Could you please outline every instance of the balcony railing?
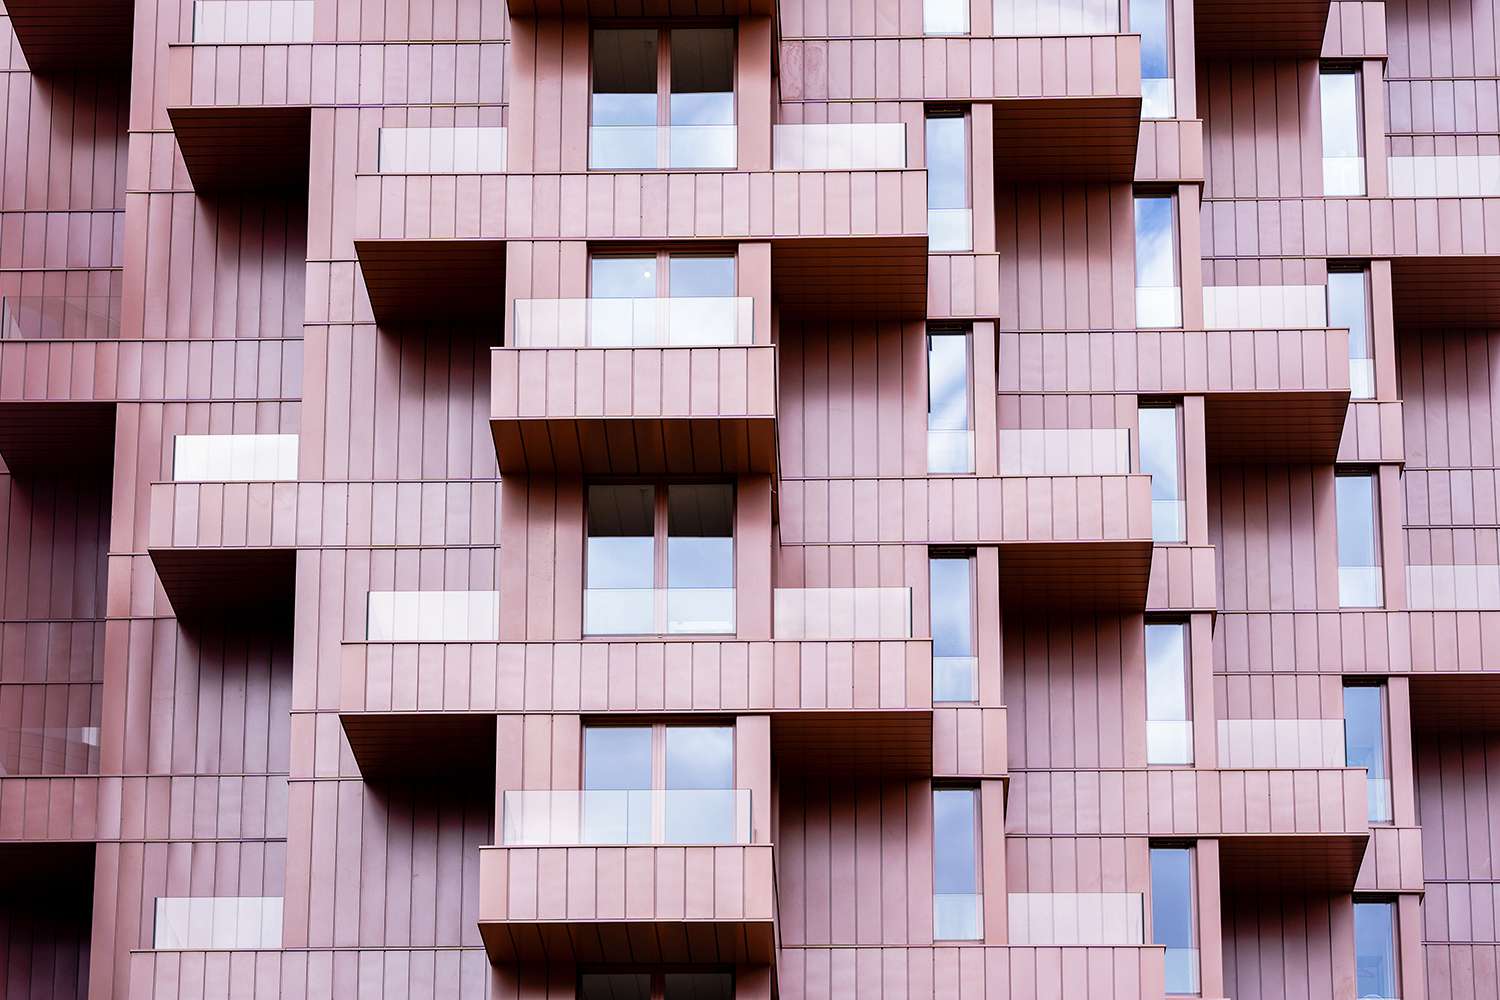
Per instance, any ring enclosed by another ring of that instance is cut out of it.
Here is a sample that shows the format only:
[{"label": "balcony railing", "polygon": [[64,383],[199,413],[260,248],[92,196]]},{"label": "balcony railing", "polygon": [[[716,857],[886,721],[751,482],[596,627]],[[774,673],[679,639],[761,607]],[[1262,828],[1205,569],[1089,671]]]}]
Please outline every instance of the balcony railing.
[{"label": "balcony railing", "polygon": [[199,43],[233,44],[238,43],[264,44],[310,42],[313,38],[315,0],[195,0],[193,11],[193,41]]},{"label": "balcony railing", "polygon": [[1193,724],[1191,720],[1147,720],[1146,725],[1147,759],[1150,764],[1160,765],[1189,764],[1193,762]]},{"label": "balcony railing", "polygon": [[1034,892],[1030,893],[1010,893],[1007,899],[1011,945],[1128,945],[1145,943],[1145,930],[1143,894],[1136,892]]},{"label": "balcony railing", "polygon": [[731,588],[670,588],[660,589],[638,588],[591,588],[584,592],[584,635],[695,634],[727,634],[735,631],[735,590]]},{"label": "balcony railing", "polygon": [[276,949],[282,946],[283,897],[158,897],[156,901],[153,946],[158,949]]},{"label": "balcony railing", "polygon": [[983,896],[979,893],[935,893],[933,900],[933,938],[938,941],[979,940],[983,939]]},{"label": "balcony railing", "polygon": [[1475,610],[1500,608],[1500,565],[1491,564],[1473,565],[1408,565],[1406,569],[1408,607],[1414,610]]},{"label": "balcony railing", "polygon": [[594,789],[588,790],[506,790],[502,800],[502,845],[509,846],[649,845],[702,844],[742,845],[751,843],[751,792],[747,789]]},{"label": "balcony railing", "polygon": [[928,449],[928,472],[935,474],[968,474],[974,472],[974,432],[969,429],[929,429],[927,433]]},{"label": "balcony railing", "polygon": [[999,431],[1000,474],[1026,476],[1075,476],[1122,475],[1131,473],[1130,431],[1125,428],[1004,428]]},{"label": "balcony railing", "polygon": [[1153,499],[1151,503],[1152,521],[1152,536],[1154,541],[1160,543],[1171,543],[1182,542],[1185,537],[1185,502],[1181,500]]},{"label": "balcony railing", "polygon": [[78,775],[97,774],[99,770],[99,728],[95,726],[79,727],[51,726],[0,727],[0,775]]},{"label": "balcony railing", "polygon": [[994,0],[993,9],[994,35],[999,36],[1023,36],[1114,34],[1121,31],[1121,20],[1118,0]]},{"label": "balcony railing", "polygon": [[506,128],[499,126],[468,126],[464,127],[382,127],[379,131],[378,171],[382,173],[440,174],[457,173],[504,173],[506,161]]},{"label": "balcony railing", "polygon": [[753,339],[753,299],[748,297],[665,297],[661,298],[604,298],[520,299],[515,304],[513,346],[523,348],[732,346],[749,344]]},{"label": "balcony railing", "polygon": [[1351,399],[1372,399],[1375,394],[1375,379],[1374,362],[1372,358],[1350,358],[1350,383]]},{"label": "balcony railing", "polygon": [[776,588],[773,597],[774,635],[779,639],[816,640],[853,640],[906,639],[912,636],[911,588],[886,587],[882,588]]},{"label": "balcony railing", "polygon": [[972,249],[972,208],[935,208],[928,211],[929,251],[933,253],[966,252]]},{"label": "balcony railing", "polygon": [[639,126],[592,126],[589,130],[589,169],[625,171],[665,168],[682,170],[701,169],[733,169],[737,163],[737,126],[732,124],[713,125]]},{"label": "balcony railing", "polygon": [[1337,768],[1345,765],[1345,737],[1343,719],[1220,719],[1218,723],[1218,763],[1221,768]]},{"label": "balcony railing", "polygon": [[1339,598],[1341,607],[1380,607],[1383,603],[1383,578],[1382,567],[1378,565],[1370,566],[1339,566]]},{"label": "balcony railing", "polygon": [[774,170],[846,170],[903,169],[907,166],[905,125],[901,123],[838,123],[834,124],[780,124],[773,126]]},{"label": "balcony railing", "polygon": [[977,701],[977,658],[972,656],[934,656],[932,671],[932,701],[939,702],[967,703]]},{"label": "balcony railing", "polygon": [[297,478],[299,439],[297,434],[178,434],[174,439],[173,480],[177,482],[216,482],[293,481]]},{"label": "balcony railing", "polygon": [[116,296],[78,296],[21,295],[4,297],[0,302],[0,339],[17,340],[98,340],[117,339],[120,331],[120,298]]}]

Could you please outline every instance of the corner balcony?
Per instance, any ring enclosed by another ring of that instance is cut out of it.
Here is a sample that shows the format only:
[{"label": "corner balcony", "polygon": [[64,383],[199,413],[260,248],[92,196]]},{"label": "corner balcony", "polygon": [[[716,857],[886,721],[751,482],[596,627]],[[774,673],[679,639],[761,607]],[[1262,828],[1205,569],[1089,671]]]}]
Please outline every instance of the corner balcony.
[{"label": "corner balcony", "polygon": [[752,302],[749,298],[518,300],[511,345],[492,350],[491,425],[501,473],[630,474],[762,473],[774,470],[776,397],[774,346],[753,343]]},{"label": "corner balcony", "polygon": [[772,846],[752,841],[750,792],[742,789],[506,791],[501,796],[501,845],[480,849],[480,932],[492,961],[763,963],[773,961],[775,896]]}]

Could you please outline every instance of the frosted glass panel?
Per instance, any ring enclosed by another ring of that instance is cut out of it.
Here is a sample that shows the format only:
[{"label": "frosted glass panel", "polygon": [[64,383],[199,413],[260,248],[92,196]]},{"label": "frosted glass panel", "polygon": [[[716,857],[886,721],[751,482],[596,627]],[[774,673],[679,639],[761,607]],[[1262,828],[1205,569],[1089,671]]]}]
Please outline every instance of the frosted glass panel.
[{"label": "frosted glass panel", "polygon": [[282,943],[283,897],[158,897],[156,901],[153,946],[157,949],[190,950],[221,949],[278,949]]},{"label": "frosted glass panel", "polygon": [[379,170],[383,173],[496,173],[505,171],[506,131],[504,127],[384,127],[379,132]]},{"label": "frosted glass panel", "polygon": [[1131,892],[1060,892],[1056,893],[1009,893],[1008,900],[1010,943],[1016,945],[1132,945],[1145,943],[1145,928],[1143,894]]},{"label": "frosted glass panel", "polygon": [[775,638],[780,639],[822,640],[843,639],[907,639],[912,637],[911,588],[776,588],[773,597]]},{"label": "frosted glass panel", "polygon": [[236,481],[291,481],[297,478],[298,452],[298,436],[294,434],[229,434],[195,435],[184,434],[174,436],[173,480],[180,482],[203,481],[219,482]]},{"label": "frosted glass panel", "polygon": [[367,639],[373,642],[477,642],[498,640],[499,595],[497,591],[371,591],[368,596]]},{"label": "frosted glass panel", "polygon": [[905,125],[901,123],[841,123],[837,124],[780,124],[773,126],[774,170],[835,170],[902,169],[907,166]]}]

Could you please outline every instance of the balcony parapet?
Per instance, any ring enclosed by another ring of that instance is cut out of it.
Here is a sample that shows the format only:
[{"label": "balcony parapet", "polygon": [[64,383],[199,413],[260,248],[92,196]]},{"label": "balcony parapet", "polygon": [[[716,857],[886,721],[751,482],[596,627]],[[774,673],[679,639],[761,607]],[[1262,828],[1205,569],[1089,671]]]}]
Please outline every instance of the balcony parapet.
[{"label": "balcony parapet", "polygon": [[1209,545],[1157,544],[1153,552],[1145,606],[1149,612],[1217,612],[1217,546]]},{"label": "balcony parapet", "polygon": [[0,776],[0,842],[92,842],[99,838],[100,777],[89,775],[7,776]]},{"label": "balcony parapet", "polygon": [[[930,970],[935,966],[957,970],[962,960],[965,969],[964,992],[971,986],[979,997],[1086,997],[1090,1000],[1163,1000],[1165,995],[1164,948],[1158,945],[1068,946],[976,945],[904,945],[901,951],[930,953],[933,957],[902,964],[898,968],[909,970],[904,980],[898,975],[894,985],[905,995],[917,995],[932,988]],[[832,961],[853,961],[856,968],[878,968],[889,959],[888,950],[878,946],[830,947],[783,945],[778,956],[783,975],[793,975],[808,967],[826,967]]]},{"label": "balcony parapet", "polygon": [[228,609],[289,610],[294,591],[299,489],[297,482],[163,482],[151,484],[148,551],[165,593],[179,616]]},{"label": "balcony parapet", "polygon": [[333,968],[348,968],[347,980],[342,972],[334,976],[335,989],[355,990],[364,975],[374,976],[373,981],[402,981],[402,996],[410,1000],[458,1000],[482,992],[492,973],[491,962],[482,947],[442,945],[429,947],[321,948],[286,950],[136,950],[129,953],[129,996],[135,1000],[240,1000],[246,983],[253,983],[257,992],[270,997],[306,997],[315,983],[327,984]]}]

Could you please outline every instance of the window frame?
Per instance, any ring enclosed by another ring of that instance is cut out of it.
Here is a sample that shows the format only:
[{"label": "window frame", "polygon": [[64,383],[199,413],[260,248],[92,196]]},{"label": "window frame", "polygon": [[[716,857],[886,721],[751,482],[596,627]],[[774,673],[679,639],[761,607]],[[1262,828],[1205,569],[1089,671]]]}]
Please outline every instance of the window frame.
[{"label": "window frame", "polygon": [[1400,940],[1400,915],[1397,897],[1389,894],[1367,894],[1357,893],[1351,897],[1351,929],[1354,939],[1354,972],[1356,992],[1358,988],[1358,935],[1355,927],[1357,908],[1362,905],[1382,905],[1388,907],[1390,918],[1389,960],[1394,997],[1382,1000],[1395,1000],[1401,996],[1402,970]]},{"label": "window frame", "polygon": [[[1148,767],[1181,767],[1193,765],[1196,761],[1195,743],[1196,731],[1192,677],[1193,662],[1191,621],[1187,617],[1175,616],[1146,617],[1143,623],[1143,656],[1146,734],[1146,762]],[[1184,715],[1183,720],[1161,719],[1152,720],[1150,704],[1151,672],[1149,651],[1146,639],[1149,628],[1167,626],[1179,628],[1182,639],[1182,656],[1181,669]],[[1189,736],[1187,747],[1187,761],[1152,761],[1149,723],[1154,722],[1181,722],[1186,725]]]},{"label": "window frame", "polygon": [[650,731],[652,763],[650,791],[666,791],[673,790],[666,784],[667,732],[671,729],[727,729],[730,735],[731,769],[731,789],[736,787],[733,783],[738,772],[737,727],[734,718],[706,714],[704,717],[669,721],[631,718],[622,716],[609,716],[598,718],[585,717],[581,727],[580,752],[578,778],[580,791],[593,791],[587,784],[587,758],[588,732],[592,730],[615,729],[646,729]]},{"label": "window frame", "polygon": [[[937,871],[939,847],[936,819],[936,798],[939,792],[966,792],[971,796],[973,821],[971,837],[974,892],[975,900],[982,899],[984,882],[983,847],[982,790],[979,782],[959,780],[934,780],[931,785],[931,797],[929,804],[932,820],[930,839],[932,851],[932,870],[934,903],[939,892],[937,886]],[[977,928],[978,938],[941,938],[937,936],[936,917],[934,912],[933,927],[934,941],[982,941],[984,937],[983,916],[981,911]]]},{"label": "window frame", "polygon": [[1325,284],[1325,319],[1333,328],[1333,274],[1357,274],[1361,276],[1364,326],[1363,331],[1365,353],[1357,356],[1353,352],[1353,344],[1351,339],[1349,361],[1369,361],[1372,376],[1371,393],[1369,397],[1351,395],[1352,399],[1375,398],[1375,389],[1373,376],[1375,359],[1373,297],[1371,268],[1369,260],[1329,260],[1327,267],[1327,280]]},{"label": "window frame", "polygon": [[[1143,397],[1137,399],[1137,420],[1135,450],[1135,467],[1144,474],[1145,436],[1140,418],[1141,410],[1171,410],[1173,414],[1174,454],[1176,469],[1176,496],[1172,501],[1182,506],[1177,532],[1180,538],[1160,540],[1159,544],[1183,544],[1186,540],[1186,485],[1185,426],[1183,400],[1179,397]],[[1151,498],[1154,504],[1156,500],[1154,494]]]},{"label": "window frame", "polygon": [[1349,764],[1347,752],[1348,728],[1347,691],[1352,688],[1368,688],[1377,690],[1379,698],[1378,717],[1378,726],[1381,740],[1380,753],[1382,760],[1382,779],[1387,785],[1386,811],[1388,815],[1381,819],[1366,819],[1372,825],[1389,826],[1394,824],[1394,809],[1389,787],[1392,783],[1391,758],[1390,700],[1387,678],[1346,677],[1341,687],[1341,707],[1346,733],[1345,766],[1358,766]]},{"label": "window frame", "polygon": [[931,448],[929,443],[927,451],[927,475],[932,476],[970,476],[975,474],[975,458],[972,437],[975,432],[975,388],[974,339],[972,326],[967,324],[929,324],[924,333],[924,390],[926,409],[924,417],[925,429],[930,438],[931,431],[949,431],[955,429],[945,428],[934,428],[931,423],[933,391],[932,342],[935,337],[963,337],[965,374],[963,390],[964,398],[965,427],[960,429],[971,436],[967,470],[960,472],[934,472],[931,468]]},{"label": "window frame", "polygon": [[626,246],[598,248],[590,247],[587,255],[586,297],[593,298],[595,289],[593,265],[596,260],[653,259],[655,268],[655,298],[672,298],[670,268],[672,259],[729,259],[733,265],[735,289],[729,298],[738,295],[740,279],[737,247],[730,245],[721,247],[709,244],[701,247],[695,246],[691,249],[679,249],[653,245],[634,247]]},{"label": "window frame", "polygon": [[[1149,914],[1150,926],[1150,940],[1158,945],[1155,915],[1155,873],[1151,863],[1152,857],[1156,851],[1181,850],[1187,852],[1188,894],[1188,924],[1191,937],[1191,950],[1201,952],[1200,904],[1198,894],[1200,885],[1198,865],[1197,841],[1176,839],[1150,839],[1148,843],[1148,874],[1151,886]],[[1181,994],[1167,991],[1167,996],[1201,996],[1202,986],[1201,965],[1195,972],[1198,987],[1193,993]]]},{"label": "window frame", "polygon": [[[1382,519],[1379,472],[1377,467],[1361,465],[1339,466],[1334,467],[1335,542],[1337,566],[1341,575],[1344,568],[1375,568],[1380,572],[1379,591],[1373,604],[1344,604],[1342,591],[1339,596],[1339,607],[1358,608],[1382,608],[1386,606],[1384,571],[1384,550],[1382,534]],[[1344,564],[1340,550],[1343,532],[1339,500],[1338,480],[1362,478],[1368,480],[1370,485],[1370,520],[1369,529],[1371,538],[1372,562],[1368,564]]]},{"label": "window frame", "polygon": [[727,975],[729,979],[730,995],[734,997],[737,984],[734,967],[703,966],[680,964],[652,964],[645,967],[614,963],[595,965],[581,965],[577,970],[575,982],[575,994],[583,996],[583,977],[590,975],[646,975],[650,977],[649,997],[653,1000],[666,1000],[665,977],[671,974],[712,974]]},{"label": "window frame", "polygon": [[[964,561],[967,565],[967,578],[969,613],[969,644],[970,652],[966,655],[976,663],[972,679],[973,697],[960,701],[940,700],[934,692],[934,703],[949,705],[974,705],[979,699],[978,652],[978,634],[979,612],[977,596],[977,550],[970,548],[956,548],[930,547],[928,553],[928,585],[929,635],[932,631],[934,596],[932,564],[937,561]],[[934,648],[934,659],[939,658]]]}]

